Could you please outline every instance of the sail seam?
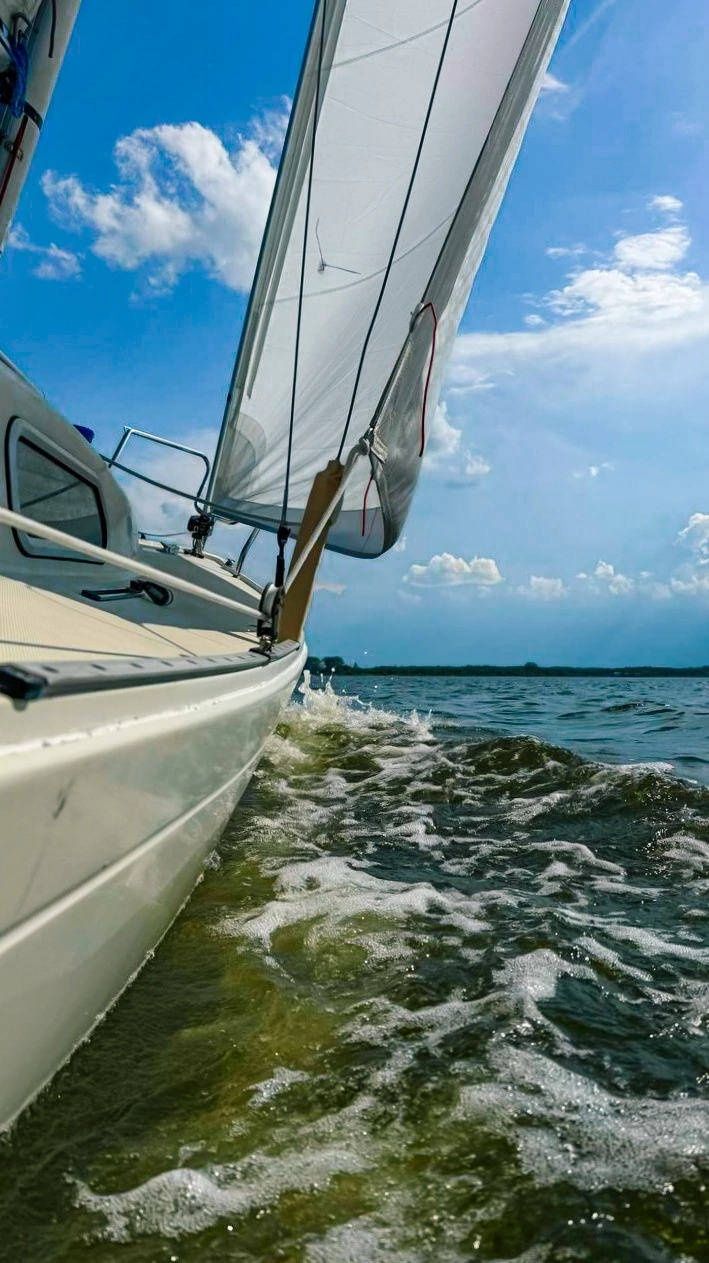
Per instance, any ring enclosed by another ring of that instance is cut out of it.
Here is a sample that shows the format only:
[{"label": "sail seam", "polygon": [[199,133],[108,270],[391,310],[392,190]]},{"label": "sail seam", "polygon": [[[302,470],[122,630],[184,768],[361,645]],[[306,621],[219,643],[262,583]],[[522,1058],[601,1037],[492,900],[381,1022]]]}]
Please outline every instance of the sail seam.
[{"label": "sail seam", "polygon": [[[394,40],[390,43],[354,57],[333,63],[333,69],[338,69],[365,61],[398,48],[404,47],[428,36],[443,28],[447,23],[443,21],[413,35],[401,40]],[[472,0],[472,2],[460,11],[457,15],[460,19],[486,1],[484,0]]]}]

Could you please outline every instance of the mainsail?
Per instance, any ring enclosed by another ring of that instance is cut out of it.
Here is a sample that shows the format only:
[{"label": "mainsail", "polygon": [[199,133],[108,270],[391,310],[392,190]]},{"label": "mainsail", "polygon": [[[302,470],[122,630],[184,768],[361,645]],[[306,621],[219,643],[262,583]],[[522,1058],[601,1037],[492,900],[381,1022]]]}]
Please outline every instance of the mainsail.
[{"label": "mainsail", "polygon": [[287,481],[287,524],[296,535],[315,474],[328,459],[345,455],[363,434],[369,437],[370,459],[354,467],[327,547],[358,556],[376,556],[393,545],[402,529],[417,479],[448,356],[570,0],[318,0],[226,408],[210,495],[232,520],[275,530],[281,522]]}]

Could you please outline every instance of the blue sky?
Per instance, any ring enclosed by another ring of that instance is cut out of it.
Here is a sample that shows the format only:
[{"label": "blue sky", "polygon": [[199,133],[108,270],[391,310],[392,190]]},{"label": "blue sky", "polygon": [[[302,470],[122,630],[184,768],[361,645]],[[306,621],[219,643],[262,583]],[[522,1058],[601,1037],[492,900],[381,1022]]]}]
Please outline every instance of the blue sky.
[{"label": "blue sky", "polygon": [[[709,663],[709,248],[705,209],[709,192],[709,29],[701,0],[572,0],[572,9],[463,322],[403,547],[373,563],[328,556],[308,628],[312,650],[367,662]],[[312,9],[307,0],[272,0],[268,6],[215,4],[195,36],[192,7],[174,2],[158,27],[145,25],[143,5],[84,6],[0,272],[3,347],[72,421],[95,427],[101,451],[113,445],[126,423],[213,448],[272,181],[287,100],[293,91]],[[179,529],[182,513],[164,497],[138,492],[138,521],[147,528]],[[197,472],[187,459],[139,458],[187,488]],[[255,562],[265,577],[272,564],[273,541],[267,538]],[[219,542],[233,553],[242,531],[230,527]]]}]

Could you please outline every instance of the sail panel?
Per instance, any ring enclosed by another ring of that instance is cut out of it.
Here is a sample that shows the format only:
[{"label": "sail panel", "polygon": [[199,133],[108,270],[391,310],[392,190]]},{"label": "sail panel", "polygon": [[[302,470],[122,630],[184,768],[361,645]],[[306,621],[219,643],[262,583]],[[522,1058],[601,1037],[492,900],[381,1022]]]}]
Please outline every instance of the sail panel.
[{"label": "sail panel", "polygon": [[[433,416],[444,366],[547,63],[569,0],[460,0],[443,62],[441,58],[451,13],[451,0],[321,0],[314,22],[223,427],[211,496],[239,520],[274,529],[280,518],[285,473],[316,76],[322,38],[321,87],[307,241],[288,520],[296,532],[315,473],[336,454],[351,407],[347,448],[376,422],[373,466],[357,465],[328,545],[355,555],[376,555],[396,542],[420,468],[424,396],[428,418]],[[355,378],[398,228],[398,244],[352,406]],[[402,215],[438,68],[440,74],[406,215]]]}]

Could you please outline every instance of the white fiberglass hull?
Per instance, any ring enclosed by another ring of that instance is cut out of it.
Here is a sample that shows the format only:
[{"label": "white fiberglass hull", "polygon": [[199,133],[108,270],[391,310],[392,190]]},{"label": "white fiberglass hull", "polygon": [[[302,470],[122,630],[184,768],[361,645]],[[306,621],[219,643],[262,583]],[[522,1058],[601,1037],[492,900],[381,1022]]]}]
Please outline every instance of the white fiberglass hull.
[{"label": "white fiberglass hull", "polygon": [[303,647],[283,658],[230,677],[221,676],[44,700],[0,712],[0,805],[3,881],[0,890],[0,1127],[11,1121],[89,1033],[144,962],[186,900],[245,787],[301,671],[306,653]]}]

